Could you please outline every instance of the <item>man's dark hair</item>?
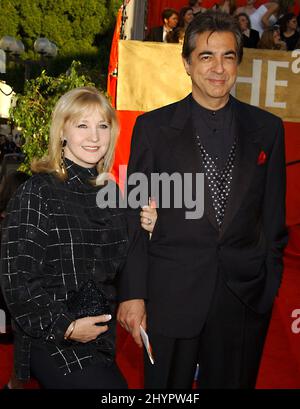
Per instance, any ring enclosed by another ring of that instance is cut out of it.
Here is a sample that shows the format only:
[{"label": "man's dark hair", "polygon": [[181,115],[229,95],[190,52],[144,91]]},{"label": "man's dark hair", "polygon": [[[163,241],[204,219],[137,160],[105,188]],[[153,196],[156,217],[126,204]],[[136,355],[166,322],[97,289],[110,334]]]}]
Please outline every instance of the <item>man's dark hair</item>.
[{"label": "man's dark hair", "polygon": [[178,16],[178,14],[177,10],[176,10],[172,8],[167,8],[162,11],[162,15],[161,16],[164,23],[164,19],[168,19],[167,20],[174,14]]},{"label": "man's dark hair", "polygon": [[242,35],[237,22],[234,17],[224,12],[209,10],[196,16],[189,25],[186,30],[185,35],[183,46],[182,55],[184,59],[190,62],[190,58],[191,54],[196,47],[196,42],[199,35],[205,32],[231,32],[234,36],[236,41],[237,47],[237,53],[238,63],[242,62],[243,50],[242,39]]}]

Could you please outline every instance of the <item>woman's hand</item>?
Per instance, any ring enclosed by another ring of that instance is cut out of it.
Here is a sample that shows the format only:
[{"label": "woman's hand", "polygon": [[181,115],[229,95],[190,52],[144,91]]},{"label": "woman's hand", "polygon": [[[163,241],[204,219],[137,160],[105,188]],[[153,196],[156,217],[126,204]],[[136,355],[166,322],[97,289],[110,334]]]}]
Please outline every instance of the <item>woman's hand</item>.
[{"label": "woman's hand", "polygon": [[144,206],[141,211],[140,214],[141,227],[150,233],[152,233],[156,222],[157,218],[156,204],[154,200],[150,199],[149,202],[149,206]]},{"label": "woman's hand", "polygon": [[[75,326],[73,330],[70,327],[73,326],[73,322],[66,331],[66,338],[70,340],[85,343],[95,340],[98,336],[108,330],[108,325],[97,326],[96,323],[106,323],[111,319],[111,315],[99,315],[101,316],[90,317],[86,317],[75,320]],[[68,333],[72,330],[70,337]]]}]

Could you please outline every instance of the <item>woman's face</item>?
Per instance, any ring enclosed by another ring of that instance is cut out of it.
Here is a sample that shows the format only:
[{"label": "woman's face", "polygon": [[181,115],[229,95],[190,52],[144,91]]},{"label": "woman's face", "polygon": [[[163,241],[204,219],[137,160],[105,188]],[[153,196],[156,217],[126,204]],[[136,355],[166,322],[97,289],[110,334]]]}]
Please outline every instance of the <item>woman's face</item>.
[{"label": "woman's face", "polygon": [[275,29],[273,32],[273,39],[275,44],[278,44],[280,41],[280,33],[279,29]]},{"label": "woman's face", "polygon": [[248,21],[246,17],[244,16],[239,16],[238,21],[238,23],[240,27],[240,29],[242,32],[248,29]]},{"label": "woman's face", "polygon": [[64,150],[65,157],[70,160],[83,167],[88,168],[95,166],[106,154],[110,144],[111,132],[110,124],[106,121],[98,109],[86,111],[79,120],[69,121],[65,124],[64,129],[63,138],[67,141]]},{"label": "woman's face", "polygon": [[184,17],[184,21],[187,26],[191,21],[192,21],[194,17],[193,12],[192,10],[188,10],[185,14]]}]

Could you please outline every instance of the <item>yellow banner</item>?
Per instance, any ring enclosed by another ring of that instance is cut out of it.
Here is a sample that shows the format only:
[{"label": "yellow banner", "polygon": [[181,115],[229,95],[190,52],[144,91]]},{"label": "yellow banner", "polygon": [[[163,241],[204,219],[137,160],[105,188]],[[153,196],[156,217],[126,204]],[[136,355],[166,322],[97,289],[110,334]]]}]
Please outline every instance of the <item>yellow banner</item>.
[{"label": "yellow banner", "polygon": [[[181,57],[181,45],[122,40],[119,44],[119,54],[117,98],[117,110],[149,111],[182,99],[191,91],[191,82],[184,69]],[[236,85],[232,92],[240,100],[262,108],[279,116],[285,121],[300,122],[300,49],[292,52],[268,50],[244,49],[244,57],[239,69]]]}]

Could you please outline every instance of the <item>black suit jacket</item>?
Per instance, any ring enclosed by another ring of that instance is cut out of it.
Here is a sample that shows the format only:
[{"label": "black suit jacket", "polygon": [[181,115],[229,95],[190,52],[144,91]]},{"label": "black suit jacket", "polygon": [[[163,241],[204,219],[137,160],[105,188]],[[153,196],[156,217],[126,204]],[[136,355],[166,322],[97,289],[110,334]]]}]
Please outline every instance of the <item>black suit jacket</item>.
[{"label": "black suit jacket", "polygon": [[161,27],[156,27],[152,28],[148,34],[145,39],[145,41],[162,42],[163,42],[163,26],[159,26]]},{"label": "black suit jacket", "polygon": [[[236,160],[230,194],[221,230],[218,229],[208,187],[205,187],[205,210],[202,219],[190,220],[185,218],[186,208],[158,209],[158,219],[150,241],[140,226],[139,210],[128,211],[128,220],[130,245],[126,265],[121,276],[120,287],[120,301],[138,298],[147,299],[148,327],[167,336],[178,337],[192,337],[198,335],[206,319],[218,272],[235,295],[244,303],[257,312],[264,313],[270,309],[281,282],[282,270],[282,252],[287,239],[285,225],[285,165],[283,123],[278,117],[232,98],[236,120],[237,138]],[[190,105],[190,95],[182,101],[142,115],[137,119],[132,138],[131,153],[128,168],[128,177],[135,172],[144,172],[150,180],[150,174],[154,172],[181,173],[189,172],[193,174],[203,172],[202,160],[193,130]]]}]

